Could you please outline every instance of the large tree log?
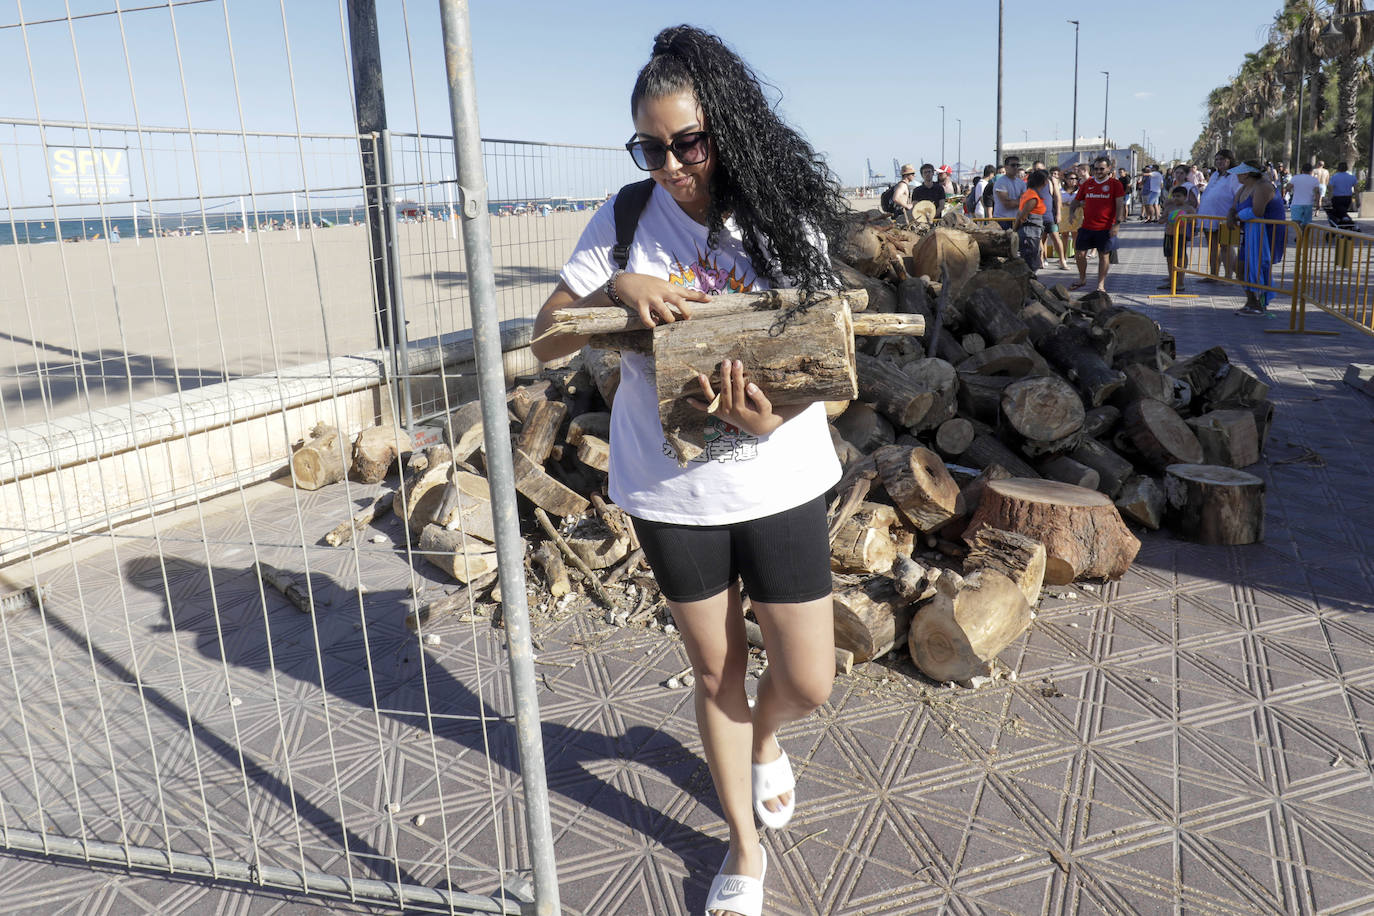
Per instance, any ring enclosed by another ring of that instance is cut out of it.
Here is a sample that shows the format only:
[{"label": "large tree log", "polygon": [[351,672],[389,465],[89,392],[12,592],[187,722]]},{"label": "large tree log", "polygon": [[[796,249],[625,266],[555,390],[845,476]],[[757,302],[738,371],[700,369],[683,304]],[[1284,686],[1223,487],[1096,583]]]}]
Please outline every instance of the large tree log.
[{"label": "large tree log", "polygon": [[884,577],[874,577],[860,584],[836,590],[832,596],[835,646],[853,652],[855,663],[862,663],[884,655],[899,641],[905,639],[913,612],[907,602],[898,595],[892,582]]},{"label": "large tree log", "polygon": [[908,428],[918,433],[935,428],[957,414],[958,375],[951,364],[941,358],[919,358],[903,365],[903,371],[917,389],[929,392],[933,397],[933,401],[924,416]]},{"label": "large tree log", "polygon": [[1084,425],[1082,431],[1085,437],[1099,438],[1109,431],[1119,422],[1121,415],[1121,409],[1111,405],[1102,405],[1089,409],[1085,413]]},{"label": "large tree log", "polygon": [[1001,396],[1014,379],[1009,376],[987,376],[976,373],[958,373],[959,384],[956,395],[959,411],[964,417],[988,424],[997,424],[1000,413]]},{"label": "large tree log", "polygon": [[1097,490],[1110,497],[1115,497],[1120,491],[1125,482],[1136,474],[1134,465],[1115,451],[1095,439],[1085,438],[1067,455],[1073,460],[1095,471],[1099,477],[1099,484],[1091,488]]},{"label": "large tree log", "polygon": [[1112,501],[1099,492],[1051,481],[1014,478],[988,483],[965,536],[967,541],[984,525],[1021,533],[1042,542],[1047,550],[1046,583],[1060,585],[1082,578],[1119,578],[1129,567],[1140,547],[1140,542],[1124,524]]},{"label": "large tree log", "polygon": [[1062,370],[1077,387],[1090,407],[1100,406],[1125,383],[1125,376],[1111,367],[1090,331],[1080,326],[1061,325],[1038,343],[1040,352],[1052,364]]},{"label": "large tree log", "polygon": [[1017,477],[1039,478],[1039,472],[1008,448],[997,438],[985,432],[978,432],[969,446],[960,457],[961,462],[977,468],[987,468],[993,465],[999,465]]},{"label": "large tree log", "polygon": [[513,453],[515,489],[537,506],[560,516],[581,514],[589,508],[589,502],[578,494],[554,479],[522,452],[516,449]]},{"label": "large tree log", "polygon": [[1236,469],[1202,464],[1178,464],[1167,467],[1164,487],[1168,505],[1167,515],[1172,529],[1187,539],[1203,544],[1234,545],[1255,543],[1263,539],[1265,483],[1260,477]]},{"label": "large tree log", "polygon": [[921,422],[935,402],[935,395],[919,387],[900,367],[889,361],[859,353],[855,355],[858,395],[862,400],[872,403],[878,411],[895,425],[904,428],[909,428]]},{"label": "large tree log", "polygon": [[862,453],[868,454],[883,446],[893,444],[896,435],[891,422],[865,403],[856,401],[850,403],[847,409],[834,422],[834,427],[844,439]]},{"label": "large tree log", "polygon": [[410,435],[398,427],[386,426],[374,426],[361,431],[355,439],[352,454],[352,471],[355,478],[364,483],[378,483],[386,477],[399,455],[411,450]]},{"label": "large tree log", "polygon": [[1175,404],[1175,387],[1177,380],[1151,367],[1137,363],[1127,363],[1120,369],[1127,379],[1125,385],[1114,394],[1113,401],[1124,408],[1136,401],[1144,399],[1156,400],[1173,408]]},{"label": "large tree log", "polygon": [[1144,399],[1129,406],[1123,413],[1123,432],[1146,463],[1159,470],[1171,464],[1200,464],[1203,458],[1202,448],[1195,434],[1174,410],[1159,401]]},{"label": "large tree log", "polygon": [[543,464],[548,458],[558,437],[558,432],[567,413],[567,409],[563,402],[544,400],[536,404],[526,413],[520,433],[515,442],[515,447],[524,452],[533,461],[538,464]]},{"label": "large tree log", "polygon": [[441,501],[443,490],[447,483],[452,465],[451,453],[446,446],[436,445],[425,450],[425,459],[416,462],[414,467],[407,472],[402,481],[392,507],[393,513],[405,521],[412,534],[418,535],[425,526],[434,522],[433,514]]},{"label": "large tree log", "polygon": [[1041,442],[1061,440],[1078,433],[1083,425],[1085,414],[1081,398],[1068,383],[1056,376],[1023,378],[1008,385],[1001,395],[1001,413],[1015,432],[1025,439]]},{"label": "large tree log", "polygon": [[510,411],[521,423],[525,422],[532,409],[539,404],[549,402],[553,386],[549,379],[541,379],[526,385],[519,386],[506,397],[507,405]]},{"label": "large tree log", "polygon": [[720,364],[724,359],[742,360],[750,379],[762,389],[775,407],[821,400],[855,398],[857,394],[854,344],[849,310],[841,296],[830,296],[794,312],[750,311],[660,325],[653,330],[655,368],[660,418],[667,441],[676,451],[679,464],[684,466],[703,450],[706,414],[686,401],[703,397],[697,376],[707,375],[715,391],[720,392]]},{"label": "large tree log", "polygon": [[428,562],[465,584],[497,569],[497,555],[495,546],[475,539],[465,539],[460,532],[448,530],[432,524],[424,527],[419,536],[419,549]]},{"label": "large tree log", "polygon": [[855,313],[866,311],[872,311],[878,313],[888,313],[902,310],[890,284],[882,280],[871,277],[840,259],[832,258],[832,265],[844,289],[861,291],[866,294],[866,298],[862,303],[857,300],[851,302],[851,311]]},{"label": "large tree log", "polygon": [[1061,317],[1037,301],[1032,301],[1020,311],[1019,316],[1027,326],[1030,340],[1036,347],[1061,324]]},{"label": "large tree log", "polygon": [[1207,392],[1204,399],[1207,405],[1213,409],[1228,407],[1250,407],[1266,401],[1270,387],[1245,370],[1233,364],[1229,364],[1219,372],[1216,382]]},{"label": "large tree log", "polygon": [[1014,231],[996,227],[980,228],[965,231],[973,239],[979,250],[980,258],[994,258],[1010,259],[1017,256],[1018,247],[1017,236]]},{"label": "large tree log", "polygon": [[947,521],[955,514],[958,489],[938,455],[928,449],[892,445],[878,450],[874,455],[876,469],[889,496],[905,518],[920,531],[930,532]]},{"label": "large tree log", "polygon": [[[447,481],[442,489],[432,489],[416,502],[412,520],[426,520],[450,530],[456,530],[495,543],[495,527],[490,501],[490,489],[488,481],[481,476],[463,471],[455,466],[450,468]],[[437,492],[438,498],[433,511],[428,511],[428,505]]]},{"label": "large tree log", "polygon": [[292,455],[291,466],[293,483],[300,489],[312,491],[343,479],[347,470],[344,456],[343,439],[335,427],[320,423],[311,430],[310,435]]},{"label": "large tree log", "polygon": [[947,286],[943,291],[951,301],[957,299],[962,288],[978,271],[980,258],[978,246],[968,233],[942,227],[935,227],[912,249],[910,273],[913,277],[923,275],[933,279],[942,278],[942,269],[948,276],[940,281]]},{"label": "large tree log", "polygon": [[992,569],[983,569],[959,580],[943,576],[936,583],[937,594],[920,608],[910,626],[908,644],[912,659],[925,675],[936,681],[964,681],[989,674],[991,660],[1030,626],[1031,611],[1024,594],[1012,580]]},{"label": "large tree log", "polygon": [[831,568],[836,571],[858,573],[886,573],[891,567],[897,553],[890,529],[898,522],[894,508],[883,504],[866,502],[840,526],[831,543]]},{"label": "large tree log", "polygon": [[1028,344],[998,344],[971,355],[955,367],[963,375],[975,374],[982,375],[1022,377],[1033,375],[1051,375],[1048,363]]},{"label": "large tree log", "polygon": [[1260,458],[1258,432],[1253,412],[1247,408],[1213,411],[1185,421],[1197,436],[1202,449],[1203,464],[1242,468],[1258,462]]},{"label": "large tree log", "polygon": [[1039,541],[1020,533],[983,526],[970,540],[970,551],[963,562],[967,575],[981,569],[990,569],[1001,573],[1014,582],[1022,592],[1028,604],[1033,607],[1039,602],[1046,567],[1047,555],[1044,545]]},{"label": "large tree log", "polygon": [[1075,460],[1067,455],[1056,455],[1036,462],[1037,469],[1044,478],[1099,491],[1101,478],[1099,472]]},{"label": "large tree log", "polygon": [[[965,313],[989,345],[1024,342],[1030,334],[1028,325],[1020,319],[1019,315],[1006,305],[998,293],[988,288],[983,288],[975,291],[969,298],[965,307]],[[983,271],[977,276],[1005,274],[1000,271]]]},{"label": "large tree log", "polygon": [[1160,330],[1158,324],[1148,316],[1136,310],[1119,306],[1114,306],[1097,313],[1093,320],[1094,324],[1113,333],[1115,342],[1115,361],[1119,366],[1122,362],[1141,363],[1153,367],[1157,367]]},{"label": "large tree log", "polygon": [[1214,347],[1186,359],[1178,361],[1165,370],[1167,374],[1187,382],[1192,393],[1192,399],[1199,401],[1209,392],[1229,364],[1229,360],[1225,351],[1220,347]]}]

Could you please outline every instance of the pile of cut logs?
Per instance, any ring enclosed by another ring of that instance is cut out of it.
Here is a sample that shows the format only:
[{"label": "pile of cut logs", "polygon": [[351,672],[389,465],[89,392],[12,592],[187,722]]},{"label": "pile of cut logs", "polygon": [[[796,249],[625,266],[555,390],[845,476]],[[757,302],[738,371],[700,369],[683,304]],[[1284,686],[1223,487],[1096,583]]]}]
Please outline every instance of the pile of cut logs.
[{"label": "pile of cut logs", "polygon": [[[688,321],[646,329],[622,309],[572,310],[556,315],[551,333],[591,334],[593,343],[567,366],[547,369],[509,394],[517,489],[527,504],[526,533],[544,535],[528,554],[555,599],[573,589],[568,566],[614,617],[621,601],[607,590],[633,572],[643,558],[626,517],[605,498],[610,412],[619,380],[620,350],[653,353],[665,438],[685,463],[702,449],[701,412],[683,410],[682,397],[696,394],[696,373],[712,374],[723,358],[740,358],[777,404],[824,399],[844,475],[831,495],[830,514],[837,661],[845,668],[905,646],[919,670],[936,681],[968,683],[993,672],[994,657],[1028,627],[1043,586],[1120,577],[1140,547],[1127,522],[1209,544],[1246,544],[1263,537],[1263,481],[1239,469],[1258,461],[1273,414],[1266,386],[1216,347],[1179,359],[1173,338],[1146,315],[1095,293],[1075,299],[1061,286],[1046,288],[1016,257],[1013,233],[975,227],[958,213],[912,232],[875,213],[857,216],[831,255],[844,289],[803,300],[794,290],[719,296]],[[496,552],[483,460],[481,411],[474,401],[455,410],[444,425],[445,443],[411,453],[398,490],[327,535],[340,545],[388,507],[405,520],[423,556],[464,585],[464,590],[418,608],[408,622],[429,625],[486,594],[496,580]],[[319,428],[296,453],[292,472],[300,487],[332,482],[344,475],[343,446],[331,429]],[[353,445],[353,475],[375,482],[410,446],[393,431],[368,430]]]}]

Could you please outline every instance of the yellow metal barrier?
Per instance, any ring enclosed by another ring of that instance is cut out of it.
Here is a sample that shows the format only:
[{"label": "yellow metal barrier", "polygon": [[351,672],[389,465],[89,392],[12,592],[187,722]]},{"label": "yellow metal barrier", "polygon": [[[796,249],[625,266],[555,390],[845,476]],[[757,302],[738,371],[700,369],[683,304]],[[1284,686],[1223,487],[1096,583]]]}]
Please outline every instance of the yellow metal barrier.
[{"label": "yellow metal barrier", "polygon": [[1305,328],[1305,309],[1308,302],[1367,333],[1374,333],[1374,302],[1371,298],[1370,281],[1374,255],[1374,238],[1355,232],[1308,224],[1303,240],[1304,263],[1299,293],[1290,316],[1290,333],[1336,333],[1332,332],[1314,332]]},{"label": "yellow metal barrier", "polygon": [[[1187,275],[1290,297],[1296,303],[1304,264],[1303,227],[1290,220],[1253,219],[1245,221],[1240,229],[1230,226],[1224,218],[1183,213],[1170,228],[1173,252],[1170,293],[1160,298],[1178,296],[1178,278]],[[1239,249],[1246,227],[1260,226],[1271,251],[1282,248],[1271,261],[1268,283],[1263,282],[1257,278],[1245,279],[1246,270]],[[1209,266],[1214,257],[1220,270],[1226,253],[1220,249],[1236,247],[1235,279],[1211,273]],[[1219,249],[1213,254],[1213,246]]]}]

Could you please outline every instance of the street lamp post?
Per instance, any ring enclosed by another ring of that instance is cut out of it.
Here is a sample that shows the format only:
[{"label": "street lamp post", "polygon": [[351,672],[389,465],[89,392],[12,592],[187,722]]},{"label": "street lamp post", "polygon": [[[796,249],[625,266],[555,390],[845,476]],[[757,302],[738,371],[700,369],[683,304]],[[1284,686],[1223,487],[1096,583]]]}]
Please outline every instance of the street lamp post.
[{"label": "street lamp post", "polygon": [[1110,81],[1110,75],[1109,71],[1100,71],[1106,78],[1104,93],[1104,123],[1102,140],[1105,153],[1110,148],[1107,135],[1108,114]]},{"label": "street lamp post", "polygon": [[1003,84],[1003,55],[1004,33],[1004,0],[998,0],[998,50],[996,132],[996,166],[1001,166],[1003,161],[1002,140]]},{"label": "street lamp post", "polygon": [[946,105],[939,105],[941,112],[941,151],[940,162],[942,166],[946,161],[945,154],[945,139],[946,109]]},{"label": "street lamp post", "polygon": [[956,164],[955,166],[956,172],[961,173],[963,170],[961,148],[962,144],[962,119],[956,118],[957,126]]},{"label": "street lamp post", "polygon": [[1071,139],[1071,150],[1076,153],[1077,125],[1078,83],[1079,51],[1079,34],[1080,24],[1078,20],[1066,20],[1075,26],[1074,82],[1073,91],[1073,113]]}]

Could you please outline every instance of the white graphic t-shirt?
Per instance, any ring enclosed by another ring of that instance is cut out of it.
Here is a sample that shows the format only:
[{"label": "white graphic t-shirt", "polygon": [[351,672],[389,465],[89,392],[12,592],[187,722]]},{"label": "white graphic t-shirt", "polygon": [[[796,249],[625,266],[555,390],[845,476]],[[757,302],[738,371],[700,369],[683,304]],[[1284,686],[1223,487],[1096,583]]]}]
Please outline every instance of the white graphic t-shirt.
[{"label": "white graphic t-shirt", "polygon": [[[757,438],[715,416],[706,417],[706,451],[681,469],[661,430],[651,357],[626,351],[622,356],[621,378],[612,409],[609,490],[612,501],[633,516],[655,521],[715,526],[767,516],[798,506],[825,492],[838,478],[841,470],[830,436],[822,403],[814,404],[767,436]],[[716,247],[707,249],[707,228],[689,218],[664,190],[656,185],[636,229],[626,269],[713,294],[769,289],[768,279],[756,276],[733,220],[727,220]],[[579,299],[605,284],[614,269],[610,254],[615,242],[614,201],[607,201],[592,217],[559,276]]]}]

